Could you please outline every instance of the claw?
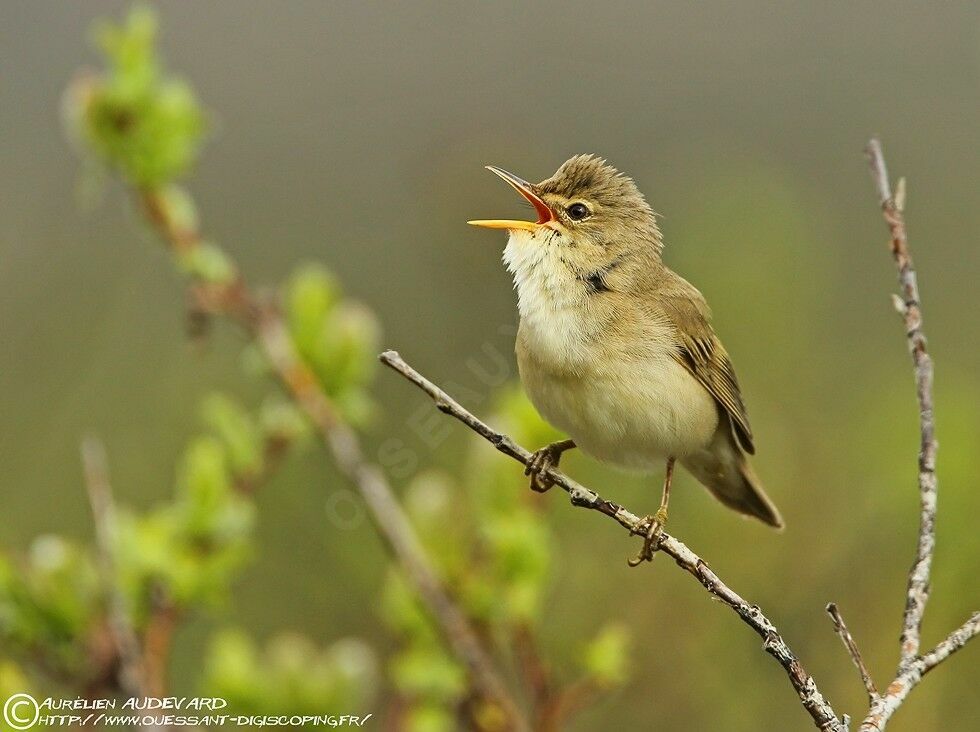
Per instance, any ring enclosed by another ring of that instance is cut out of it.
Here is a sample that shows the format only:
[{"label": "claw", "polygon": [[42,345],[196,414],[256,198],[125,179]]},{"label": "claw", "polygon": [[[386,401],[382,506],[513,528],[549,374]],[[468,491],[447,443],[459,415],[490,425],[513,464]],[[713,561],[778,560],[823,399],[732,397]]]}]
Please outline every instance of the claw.
[{"label": "claw", "polygon": [[675,457],[670,457],[667,461],[661,503],[656,513],[652,516],[646,516],[642,523],[647,526],[643,545],[637,556],[627,561],[630,567],[635,567],[645,561],[652,561],[655,553],[659,550],[668,514],[669,497]]},{"label": "claw", "polygon": [[635,567],[646,561],[653,561],[654,555],[659,549],[662,538],[667,517],[667,511],[662,507],[654,516],[645,516],[644,523],[649,525],[645,533],[643,545],[636,556],[627,560],[628,566]]},{"label": "claw", "polygon": [[553,481],[543,474],[549,469],[558,467],[562,453],[575,445],[572,441],[567,440],[548,445],[534,452],[526,465],[524,473],[530,477],[530,487],[533,491],[541,493],[548,491],[553,485]]},{"label": "claw", "polygon": [[541,474],[549,468],[557,466],[558,458],[554,453],[550,445],[535,452],[525,469],[525,475],[530,475],[530,487],[533,491],[541,493],[547,492],[554,484],[547,476]]}]

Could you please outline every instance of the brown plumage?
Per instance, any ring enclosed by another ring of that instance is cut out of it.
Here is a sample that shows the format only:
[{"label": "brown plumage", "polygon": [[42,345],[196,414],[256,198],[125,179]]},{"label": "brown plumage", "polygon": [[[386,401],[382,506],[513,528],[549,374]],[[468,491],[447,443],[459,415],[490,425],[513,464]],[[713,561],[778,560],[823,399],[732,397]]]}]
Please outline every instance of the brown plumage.
[{"label": "brown plumage", "polygon": [[[754,439],[732,363],[710,324],[710,309],[699,291],[661,262],[663,241],[654,213],[632,180],[596,157],[587,155],[570,158],[553,176],[535,185],[492,167],[536,208],[538,222],[489,220],[471,223],[511,232],[503,258],[515,278],[521,322],[517,342],[518,363],[526,391],[544,417],[571,436],[575,445],[598,458],[630,468],[649,469],[667,461],[668,468],[661,508],[653,524],[659,527],[665,519],[671,471],[675,458],[726,506],[780,528],[783,522],[748,464],[747,455],[755,453]],[[530,470],[534,474],[544,464],[556,464],[562,451],[572,445],[567,441],[540,450]],[[655,538],[651,529],[646,554]]]},{"label": "brown plumage", "polygon": [[743,450],[751,454],[755,452],[751,430],[735,373],[728,355],[710,324],[710,309],[700,292],[686,281],[676,276],[663,278],[666,287],[661,288],[659,302],[669,319],[676,324],[679,343],[676,357],[711,394],[725,411],[730,421],[733,432]]}]

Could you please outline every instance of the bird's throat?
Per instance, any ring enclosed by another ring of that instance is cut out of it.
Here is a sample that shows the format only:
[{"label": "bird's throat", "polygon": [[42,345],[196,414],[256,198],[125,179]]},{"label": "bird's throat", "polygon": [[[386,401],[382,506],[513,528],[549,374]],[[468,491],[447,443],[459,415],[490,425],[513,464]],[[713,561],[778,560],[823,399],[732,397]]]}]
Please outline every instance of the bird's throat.
[{"label": "bird's throat", "polygon": [[504,260],[513,277],[517,294],[524,345],[539,354],[540,360],[565,364],[580,363],[591,358],[600,324],[597,311],[589,302],[592,296],[588,283],[579,278],[562,258],[560,248],[554,245],[542,245],[541,241],[523,232],[513,232],[504,252]]}]

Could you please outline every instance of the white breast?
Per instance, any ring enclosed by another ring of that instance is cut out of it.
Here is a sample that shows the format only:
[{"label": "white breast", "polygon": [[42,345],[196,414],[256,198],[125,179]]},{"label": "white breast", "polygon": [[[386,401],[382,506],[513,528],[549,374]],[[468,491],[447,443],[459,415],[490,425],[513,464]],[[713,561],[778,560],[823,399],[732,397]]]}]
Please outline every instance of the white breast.
[{"label": "white breast", "polygon": [[590,358],[586,346],[593,336],[580,314],[587,296],[583,286],[561,261],[556,247],[543,244],[528,232],[515,231],[511,235],[504,253],[504,262],[514,278],[522,327],[533,333],[542,355],[550,361],[579,362]]},{"label": "white breast", "polygon": [[594,297],[561,261],[556,247],[548,247],[524,232],[513,233],[503,257],[514,277],[521,319],[521,347],[518,360],[524,387],[535,406],[548,421],[570,435],[583,450],[598,458],[629,468],[643,469],[657,466],[667,456],[681,457],[708,445],[718,425],[718,408],[713,398],[672,355],[673,343],[670,326],[652,319],[639,321],[638,332],[626,334],[629,348],[617,348],[606,336],[609,323],[597,312]]}]

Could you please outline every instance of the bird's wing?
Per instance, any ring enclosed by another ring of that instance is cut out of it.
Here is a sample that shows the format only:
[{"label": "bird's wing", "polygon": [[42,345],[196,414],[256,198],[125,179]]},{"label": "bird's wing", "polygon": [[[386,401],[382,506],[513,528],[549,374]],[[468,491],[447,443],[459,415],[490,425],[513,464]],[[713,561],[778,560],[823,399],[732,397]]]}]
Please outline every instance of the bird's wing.
[{"label": "bird's wing", "polygon": [[667,316],[676,329],[678,346],[674,356],[711,394],[729,416],[733,432],[738,442],[747,453],[754,454],[753,438],[735,372],[727,353],[710,325],[710,310],[700,291],[679,277],[659,300]]}]

